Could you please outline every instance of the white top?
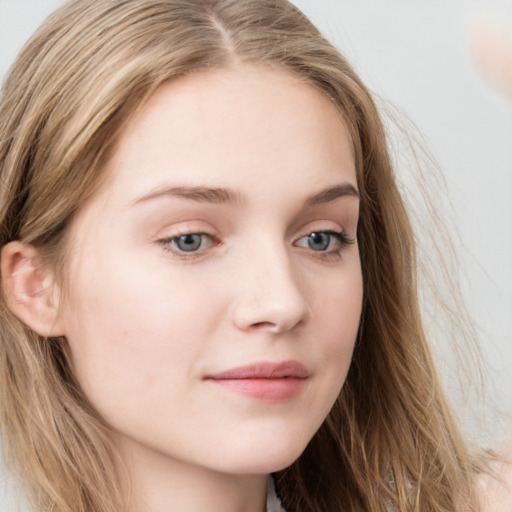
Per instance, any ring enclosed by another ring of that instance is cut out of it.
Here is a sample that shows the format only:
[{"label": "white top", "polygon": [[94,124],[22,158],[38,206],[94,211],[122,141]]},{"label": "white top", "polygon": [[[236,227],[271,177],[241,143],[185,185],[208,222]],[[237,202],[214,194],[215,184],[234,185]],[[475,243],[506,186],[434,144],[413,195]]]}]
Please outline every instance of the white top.
[{"label": "white top", "polygon": [[280,501],[276,494],[274,481],[273,477],[269,474],[267,489],[267,499],[266,512],[286,512],[282,506]]}]

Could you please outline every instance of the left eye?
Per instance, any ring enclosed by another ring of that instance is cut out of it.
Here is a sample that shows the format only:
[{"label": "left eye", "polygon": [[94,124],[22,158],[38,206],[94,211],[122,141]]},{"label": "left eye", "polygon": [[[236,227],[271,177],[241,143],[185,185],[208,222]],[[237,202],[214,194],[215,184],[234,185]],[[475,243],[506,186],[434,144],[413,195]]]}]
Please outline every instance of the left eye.
[{"label": "left eye", "polygon": [[345,244],[344,236],[343,233],[339,233],[334,231],[319,231],[317,232],[313,232],[301,238],[297,241],[296,245],[302,247],[306,247],[314,251],[319,252],[338,249]]}]

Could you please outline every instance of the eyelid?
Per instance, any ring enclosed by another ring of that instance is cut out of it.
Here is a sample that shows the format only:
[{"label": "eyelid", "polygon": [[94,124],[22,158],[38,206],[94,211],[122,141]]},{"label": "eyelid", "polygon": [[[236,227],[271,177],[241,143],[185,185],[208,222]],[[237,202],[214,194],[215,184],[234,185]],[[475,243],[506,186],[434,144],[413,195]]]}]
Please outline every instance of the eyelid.
[{"label": "eyelid", "polygon": [[205,221],[202,219],[193,219],[180,219],[176,221],[163,224],[158,227],[159,228],[150,235],[153,240],[185,235],[191,233],[204,233],[213,236],[216,234],[217,230],[212,227],[210,223]]},{"label": "eyelid", "polygon": [[334,218],[325,217],[325,218],[312,219],[311,221],[301,223],[301,226],[294,230],[294,234],[293,239],[296,240],[315,232],[323,232],[346,233],[350,230],[345,228],[342,222]]}]

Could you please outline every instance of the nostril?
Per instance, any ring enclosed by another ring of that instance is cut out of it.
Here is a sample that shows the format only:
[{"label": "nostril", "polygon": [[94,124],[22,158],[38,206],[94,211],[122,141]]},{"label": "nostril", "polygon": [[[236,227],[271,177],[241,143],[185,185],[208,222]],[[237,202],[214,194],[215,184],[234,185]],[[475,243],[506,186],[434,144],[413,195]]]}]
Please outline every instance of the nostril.
[{"label": "nostril", "polygon": [[295,328],[304,322],[300,320],[297,322],[290,322],[276,323],[268,321],[256,322],[248,326],[247,330],[254,332],[263,331],[275,334],[277,334],[285,332]]},{"label": "nostril", "polygon": [[251,330],[260,330],[264,329],[271,330],[277,330],[277,325],[271,322],[257,322],[249,326]]}]

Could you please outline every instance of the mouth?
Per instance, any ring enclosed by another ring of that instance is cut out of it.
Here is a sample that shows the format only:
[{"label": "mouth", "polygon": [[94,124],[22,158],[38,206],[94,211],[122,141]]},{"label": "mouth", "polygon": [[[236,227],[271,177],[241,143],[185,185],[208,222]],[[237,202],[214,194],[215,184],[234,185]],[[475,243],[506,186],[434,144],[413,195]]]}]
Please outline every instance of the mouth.
[{"label": "mouth", "polygon": [[296,361],[289,360],[277,363],[261,362],[234,368],[207,376],[203,379],[208,382],[222,387],[230,391],[256,399],[268,402],[281,402],[294,398],[300,394],[310,374],[306,367]]}]

